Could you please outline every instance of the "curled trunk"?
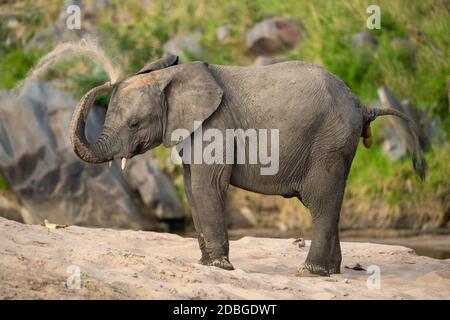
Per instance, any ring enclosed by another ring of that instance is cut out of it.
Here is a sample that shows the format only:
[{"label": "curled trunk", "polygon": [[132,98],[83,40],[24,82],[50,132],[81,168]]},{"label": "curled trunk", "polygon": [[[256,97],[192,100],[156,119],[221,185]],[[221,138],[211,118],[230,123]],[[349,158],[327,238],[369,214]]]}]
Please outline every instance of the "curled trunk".
[{"label": "curled trunk", "polygon": [[86,93],[77,105],[71,120],[69,132],[70,139],[74,150],[77,155],[86,162],[95,163],[101,163],[109,160],[108,158],[107,149],[104,141],[100,138],[94,143],[89,143],[86,138],[85,131],[86,122],[90,109],[98,96],[108,91],[112,88],[110,82],[108,82],[92,89]]}]

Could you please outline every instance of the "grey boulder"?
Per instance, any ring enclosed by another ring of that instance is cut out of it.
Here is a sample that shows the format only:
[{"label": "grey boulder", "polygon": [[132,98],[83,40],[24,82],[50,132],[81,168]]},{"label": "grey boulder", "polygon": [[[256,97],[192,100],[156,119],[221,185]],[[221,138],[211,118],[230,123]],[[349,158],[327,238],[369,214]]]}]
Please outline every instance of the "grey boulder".
[{"label": "grey boulder", "polygon": [[288,49],[292,49],[299,41],[301,30],[300,26],[298,22],[280,17],[272,17],[262,21],[253,26],[246,34],[246,43],[249,50],[255,54],[262,55],[270,55],[280,53]]},{"label": "grey boulder", "polygon": [[284,61],[281,59],[268,56],[258,56],[255,60],[252,65],[255,66],[264,66],[273,64],[278,63]]},{"label": "grey boulder", "polygon": [[221,42],[225,40],[225,39],[229,37],[231,32],[229,27],[225,26],[221,26],[216,29],[216,38]]},{"label": "grey boulder", "polygon": [[[405,156],[408,151],[412,152],[414,143],[413,138],[407,125],[403,120],[396,117],[388,117],[380,123],[382,134],[384,138],[382,149],[391,161],[395,161]],[[395,109],[405,114],[412,119],[417,124],[419,129],[418,136],[422,148],[427,149],[429,146],[429,141],[421,126],[419,121],[416,116],[413,106],[407,101],[400,102],[393,93],[387,86],[382,86],[377,90],[380,101],[373,106],[374,107]]]},{"label": "grey boulder", "polygon": [[196,57],[200,57],[203,53],[203,48],[200,43],[200,41],[202,34],[200,31],[194,33],[186,36],[177,36],[169,40],[163,45],[163,49],[165,54],[169,54],[176,55],[182,57],[189,56]]},{"label": "grey boulder", "polygon": [[[61,224],[72,224],[107,227],[153,230],[161,227],[156,218],[152,208],[145,204],[138,192],[133,189],[116,166],[110,169],[105,165],[91,165],[83,162],[76,157],[69,143],[67,130],[72,113],[77,102],[70,96],[44,83],[28,83],[19,98],[7,92],[0,93],[0,172],[23,205],[34,217],[29,223],[41,223],[44,219]],[[94,139],[99,133],[102,127],[105,111],[96,107],[91,111],[86,130],[88,139]],[[159,199],[162,203],[167,201],[176,202],[168,207],[180,208],[178,199],[173,198],[169,199],[160,193],[146,196]],[[141,177],[152,179],[150,171],[143,171]],[[170,184],[166,183],[163,188],[173,188]],[[176,211],[179,216],[183,216],[183,211]],[[171,210],[170,216],[175,216]],[[160,187],[155,185],[154,190]]]},{"label": "grey boulder", "polygon": [[370,49],[376,49],[378,45],[378,40],[368,32],[358,32],[353,35],[352,40],[352,44],[355,49],[367,48]]}]

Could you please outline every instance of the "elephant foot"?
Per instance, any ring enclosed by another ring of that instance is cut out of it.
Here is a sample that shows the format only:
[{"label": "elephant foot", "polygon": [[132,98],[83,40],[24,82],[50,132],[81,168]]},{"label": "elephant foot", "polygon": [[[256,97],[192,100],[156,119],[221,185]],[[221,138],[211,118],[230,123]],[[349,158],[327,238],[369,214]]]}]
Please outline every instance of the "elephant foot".
[{"label": "elephant foot", "polygon": [[215,259],[210,259],[203,257],[202,257],[199,262],[200,264],[208,266],[212,266],[220,268],[226,270],[234,270],[234,268],[227,257],[223,257]]},{"label": "elephant foot", "polygon": [[307,263],[303,263],[299,268],[296,273],[296,276],[301,277],[329,277],[330,273],[328,269],[322,266],[314,264]]},{"label": "elephant foot", "polygon": [[200,264],[204,265],[208,265],[208,263],[210,259],[208,255],[204,253],[202,253],[202,255],[199,261],[197,262]]},{"label": "elephant foot", "polygon": [[329,271],[330,273],[331,274],[340,274],[341,272],[340,263],[336,264],[335,263],[332,267],[331,266]]}]

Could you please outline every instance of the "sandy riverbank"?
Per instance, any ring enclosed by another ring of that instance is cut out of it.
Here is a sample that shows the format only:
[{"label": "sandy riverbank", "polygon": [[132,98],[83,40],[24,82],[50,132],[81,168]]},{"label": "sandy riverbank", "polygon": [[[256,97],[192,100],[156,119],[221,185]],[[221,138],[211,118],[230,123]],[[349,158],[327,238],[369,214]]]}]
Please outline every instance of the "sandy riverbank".
[{"label": "sandy riverbank", "polygon": [[[343,242],[343,265],[352,266],[359,262],[365,268],[374,265],[380,267],[380,289],[369,289],[367,285],[368,273],[344,268],[343,273],[327,278],[299,278],[295,276],[296,269],[305,259],[310,242],[306,241],[306,247],[300,248],[293,244],[293,239],[278,239],[246,237],[231,243],[231,259],[236,269],[232,272],[196,264],[200,253],[195,239],[185,238],[171,234],[135,231],[121,231],[70,226],[66,228],[47,230],[44,226],[22,224],[0,218],[0,299],[34,298],[57,299],[99,298],[106,299],[295,299],[450,299],[450,260],[439,260],[415,255],[410,249],[399,246],[350,242]],[[79,266],[81,278],[80,290],[67,288],[68,266]]]}]

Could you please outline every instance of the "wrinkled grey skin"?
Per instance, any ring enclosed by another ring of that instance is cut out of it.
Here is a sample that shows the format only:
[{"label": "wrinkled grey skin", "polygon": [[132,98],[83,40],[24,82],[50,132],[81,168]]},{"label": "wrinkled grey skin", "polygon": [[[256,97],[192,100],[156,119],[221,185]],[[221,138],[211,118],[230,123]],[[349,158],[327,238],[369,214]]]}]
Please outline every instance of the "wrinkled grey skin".
[{"label": "wrinkled grey skin", "polygon": [[396,115],[408,121],[416,142],[414,165],[417,173],[423,178],[425,169],[414,125],[405,115],[390,109],[368,109],[361,104],[344,83],[322,68],[306,62],[292,61],[261,67],[235,67],[211,65],[201,62],[177,64],[177,57],[169,56],[149,64],[139,72],[114,85],[103,131],[97,141],[90,143],[84,138],[84,123],[95,96],[112,88],[108,83],[87,93],[77,107],[71,123],[70,134],[75,152],[84,160],[95,164],[124,157],[129,158],[162,144],[168,147],[177,144],[171,140],[171,131],[183,127],[192,133],[194,120],[202,121],[203,132],[210,128],[216,128],[224,133],[225,129],[279,129],[279,172],[274,175],[260,175],[260,165],[238,164],[184,164],[184,183],[202,254],[200,263],[227,269],[234,269],[229,260],[229,247],[225,216],[225,201],[228,185],[232,185],[258,193],[298,198],[310,211],[312,216],[312,242],[306,261],[299,270],[300,276],[340,273],[341,253],[338,230],[339,216],[347,178],[360,137],[369,138],[368,124],[379,115]]}]

